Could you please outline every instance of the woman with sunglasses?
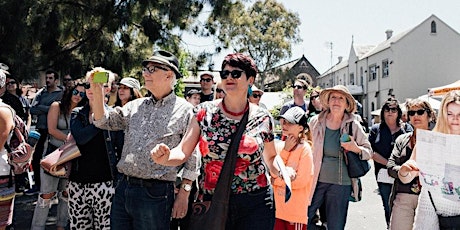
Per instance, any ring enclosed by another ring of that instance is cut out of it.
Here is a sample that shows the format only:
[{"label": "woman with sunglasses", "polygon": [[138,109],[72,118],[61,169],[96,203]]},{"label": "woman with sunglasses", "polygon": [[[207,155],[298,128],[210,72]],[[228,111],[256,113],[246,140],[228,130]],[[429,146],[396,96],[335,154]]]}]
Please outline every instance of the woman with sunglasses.
[{"label": "woman with sunglasses", "polygon": [[254,229],[259,230],[273,229],[275,217],[275,213],[271,191],[266,175],[269,171],[279,176],[279,172],[275,167],[273,162],[276,155],[273,130],[273,119],[268,111],[248,102],[248,90],[254,83],[257,72],[256,64],[250,57],[240,53],[226,55],[222,65],[222,70],[220,74],[226,95],[222,100],[216,100],[199,104],[195,109],[195,115],[185,136],[177,147],[171,150],[168,146],[161,144],[157,145],[151,152],[151,157],[156,163],[164,165],[178,165],[184,162],[198,143],[202,158],[202,178],[199,189],[202,194],[203,200],[208,201],[212,199],[223,162],[228,150],[232,134],[236,132],[238,126],[244,114],[249,113],[248,121],[241,139],[236,141],[240,143],[231,187],[231,191],[226,229],[240,229],[245,230]]},{"label": "woman with sunglasses", "polygon": [[428,102],[420,99],[413,99],[406,102],[406,107],[410,121],[410,122],[414,128],[413,132],[409,132],[401,135],[395,141],[393,150],[387,164],[388,174],[395,179],[393,185],[389,204],[391,212],[391,216],[389,229],[406,229],[411,230],[413,227],[415,212],[418,202],[418,198],[420,191],[420,187],[418,177],[415,177],[405,183],[402,182],[400,175],[404,175],[406,174],[401,172],[401,166],[411,157],[416,141],[416,131],[419,129],[425,130],[429,129],[429,122],[434,119],[434,115],[433,110]]},{"label": "woman with sunglasses", "polygon": [[267,108],[264,103],[260,103],[261,98],[264,93],[263,91],[259,89],[254,85],[252,85],[251,89],[252,93],[250,93],[249,98],[249,102],[250,102],[259,106],[265,109],[267,109]]},{"label": "woman with sunglasses", "polygon": [[382,200],[385,214],[385,218],[388,228],[390,221],[391,209],[390,211],[389,202],[393,181],[388,175],[387,168],[388,159],[391,155],[396,138],[402,134],[413,131],[410,125],[406,130],[401,120],[402,111],[397,100],[389,97],[388,100],[383,105],[380,113],[381,123],[373,125],[369,134],[369,139],[374,153],[373,157],[375,173],[379,192]]},{"label": "woman with sunglasses", "polygon": [[310,121],[312,117],[319,114],[322,110],[322,105],[319,99],[320,93],[323,91],[319,88],[315,88],[311,91],[310,96],[310,101],[308,106],[307,113],[308,121]]},{"label": "woman with sunglasses", "polygon": [[[32,221],[31,229],[45,229],[48,214],[52,204],[52,199],[58,199],[57,216],[57,229],[61,230],[66,228],[69,219],[68,212],[68,194],[66,190],[67,189],[68,179],[56,177],[46,173],[40,167],[41,181],[41,185],[40,190]],[[49,134],[46,151],[43,157],[44,157],[55,150],[64,143],[70,131],[70,118],[72,110],[77,107],[85,105],[87,101],[84,84],[78,84],[64,92],[64,96],[60,102],[53,102],[50,107],[47,117],[48,130]]]},{"label": "woman with sunglasses", "polygon": [[222,83],[223,82],[219,81],[216,84],[215,91],[214,100],[219,99],[221,99],[225,97],[225,92],[222,87]]},{"label": "woman with sunglasses", "polygon": [[[458,223],[460,216],[460,206],[459,202],[455,202],[435,193],[431,193],[431,199],[426,187],[422,187],[418,201],[415,218],[414,229],[430,230],[447,229],[451,230],[460,229],[460,223]],[[456,90],[448,92],[442,99],[437,121],[433,131],[447,134],[460,135],[460,91]],[[417,178],[419,170],[416,163],[416,152],[414,151],[410,159],[402,165],[398,175],[402,182],[406,183],[410,182],[412,178]],[[445,217],[450,217],[452,222],[454,222],[453,218],[455,215],[455,227],[451,227],[441,228],[438,215]],[[451,173],[453,178],[458,178],[460,175]],[[420,110],[416,111],[418,115]]]},{"label": "woman with sunglasses", "polygon": [[307,92],[309,86],[307,82],[304,80],[300,79],[296,79],[293,86],[292,85],[293,91],[293,100],[286,102],[282,107],[280,111],[280,115],[284,114],[288,109],[297,106],[301,107],[304,111],[307,111],[308,106],[309,103],[305,100],[305,96]]},{"label": "woman with sunglasses", "polygon": [[11,94],[17,97],[18,97],[22,104],[25,116],[21,117],[25,123],[26,123],[28,128],[30,129],[31,124],[30,105],[30,101],[23,96],[22,97],[23,92],[17,79],[8,76],[7,81],[7,91]]}]

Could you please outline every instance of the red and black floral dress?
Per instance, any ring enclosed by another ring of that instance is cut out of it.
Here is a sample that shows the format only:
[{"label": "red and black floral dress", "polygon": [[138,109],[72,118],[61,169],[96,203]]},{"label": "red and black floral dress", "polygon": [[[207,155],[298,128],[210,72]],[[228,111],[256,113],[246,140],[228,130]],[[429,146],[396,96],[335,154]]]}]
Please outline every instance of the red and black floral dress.
[{"label": "red and black floral dress", "polygon": [[[257,106],[251,105],[249,119],[239,145],[238,153],[231,190],[233,194],[238,194],[252,192],[268,186],[266,174],[268,170],[263,161],[262,156],[264,148],[264,142],[269,142],[274,140],[273,130],[273,120],[268,111]],[[214,101],[203,103],[197,106],[194,111],[201,130],[201,137],[199,143],[199,149],[202,155],[202,178],[200,182],[200,187],[203,193],[209,195],[213,194],[231,139],[231,135],[236,132],[237,127],[240,121],[227,118]]]}]

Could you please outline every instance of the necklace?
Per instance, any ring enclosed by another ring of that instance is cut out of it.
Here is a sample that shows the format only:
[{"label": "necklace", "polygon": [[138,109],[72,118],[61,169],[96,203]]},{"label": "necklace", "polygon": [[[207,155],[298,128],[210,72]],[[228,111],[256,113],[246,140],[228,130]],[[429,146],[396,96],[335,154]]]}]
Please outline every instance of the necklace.
[{"label": "necklace", "polygon": [[249,103],[247,103],[245,109],[244,107],[243,111],[239,112],[232,112],[228,110],[225,104],[225,102],[226,101],[222,100],[222,107],[224,111],[225,112],[231,115],[236,117],[239,116],[243,115],[249,108]]}]

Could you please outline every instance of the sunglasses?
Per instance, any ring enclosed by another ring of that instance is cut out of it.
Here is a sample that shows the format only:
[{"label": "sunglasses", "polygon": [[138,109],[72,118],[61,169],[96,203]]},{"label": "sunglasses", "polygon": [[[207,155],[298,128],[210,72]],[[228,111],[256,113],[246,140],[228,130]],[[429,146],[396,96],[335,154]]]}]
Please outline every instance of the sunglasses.
[{"label": "sunglasses", "polygon": [[260,94],[254,94],[253,92],[252,97],[257,98],[261,97],[260,98],[263,96]]},{"label": "sunglasses", "polygon": [[415,111],[413,110],[409,110],[408,113],[409,116],[414,116],[416,114],[420,116],[424,114],[426,110],[427,109],[420,109]]},{"label": "sunglasses", "polygon": [[159,69],[164,71],[168,71],[170,70],[164,67],[158,66],[149,66],[151,67],[146,67],[142,68],[142,71],[145,72],[153,73],[157,71]]},{"label": "sunglasses", "polygon": [[200,82],[210,82],[213,80],[210,78],[204,78],[200,79]]},{"label": "sunglasses", "polygon": [[72,79],[63,79],[63,81],[72,81]]},{"label": "sunglasses", "polygon": [[241,76],[244,71],[240,70],[232,70],[234,71],[222,70],[224,71],[220,71],[220,76],[222,80],[223,78],[223,80],[227,79],[228,75],[230,74],[233,79],[237,79],[241,77]]},{"label": "sunglasses", "polygon": [[388,107],[383,110],[386,112],[390,112],[391,110],[392,113],[396,113],[398,111],[397,108],[390,108]]},{"label": "sunglasses", "polygon": [[85,92],[81,92],[75,89],[72,91],[72,95],[76,96],[77,95],[78,95],[82,98],[86,96],[86,93]]},{"label": "sunglasses", "polygon": [[219,88],[216,88],[216,92],[219,93],[225,92],[224,91],[224,90]]},{"label": "sunglasses", "polygon": [[298,85],[294,85],[293,87],[292,85],[292,88],[297,89],[306,89],[306,87]]},{"label": "sunglasses", "polygon": [[16,81],[11,81],[5,84],[9,85],[13,85],[16,84]]},{"label": "sunglasses", "polygon": [[315,96],[310,96],[310,97],[312,100],[318,98],[320,96],[318,95],[313,95]]}]

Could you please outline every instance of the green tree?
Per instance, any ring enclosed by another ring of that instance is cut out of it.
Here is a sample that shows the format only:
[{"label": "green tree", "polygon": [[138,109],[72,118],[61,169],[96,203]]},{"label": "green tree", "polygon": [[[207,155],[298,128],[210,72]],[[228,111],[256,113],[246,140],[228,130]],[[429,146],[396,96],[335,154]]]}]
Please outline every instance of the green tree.
[{"label": "green tree", "polygon": [[120,0],[113,1],[107,0],[94,1],[88,0],[71,1],[67,0],[0,0],[0,61],[9,65],[12,73],[22,79],[36,79],[38,71],[53,68],[63,73],[69,73],[75,77],[81,76],[90,68],[96,66],[102,66],[124,76],[132,74],[132,68],[138,68],[141,60],[151,54],[154,49],[167,49],[175,53],[179,53],[181,32],[189,30],[206,3],[212,7],[212,14],[219,15],[225,9],[232,5],[230,0]]},{"label": "green tree", "polygon": [[258,78],[259,86],[264,87],[262,83],[265,76],[265,71],[269,70],[282,60],[291,56],[291,49],[292,45],[301,41],[299,34],[300,19],[297,14],[289,11],[281,4],[273,0],[258,0],[251,6],[247,8],[242,2],[235,2],[230,8],[226,9],[229,14],[221,15],[211,15],[207,25],[211,32],[216,35],[225,48],[231,47],[234,51],[239,52],[247,53],[255,60],[261,76]]}]

